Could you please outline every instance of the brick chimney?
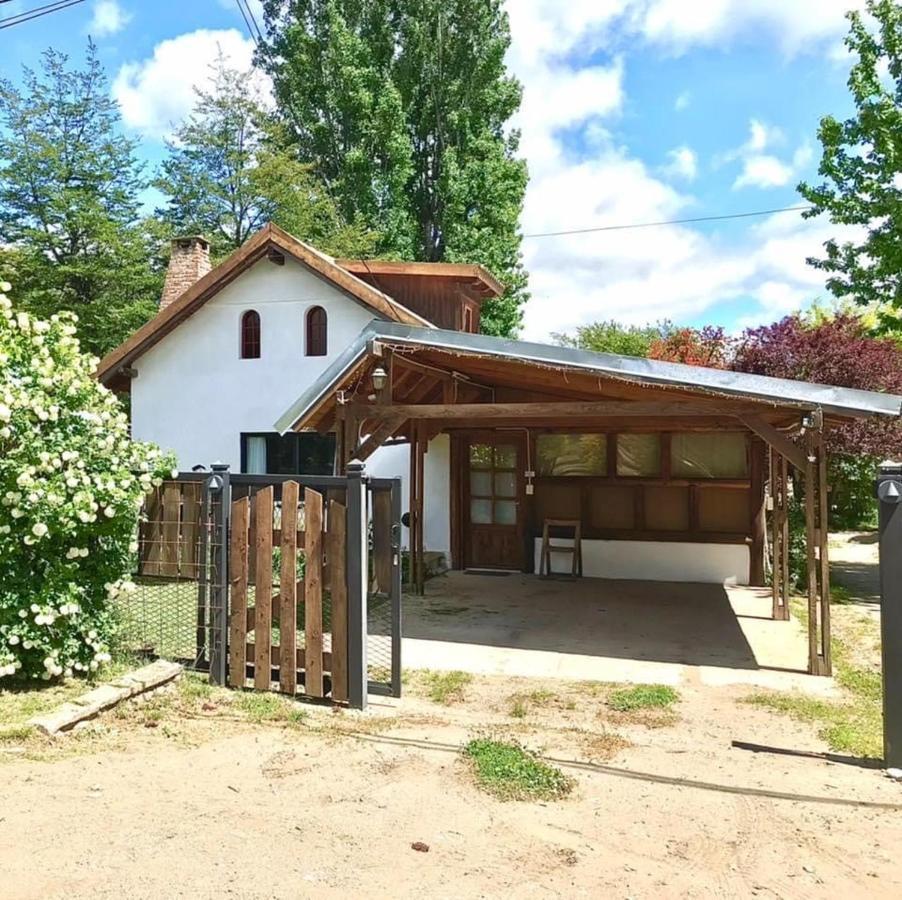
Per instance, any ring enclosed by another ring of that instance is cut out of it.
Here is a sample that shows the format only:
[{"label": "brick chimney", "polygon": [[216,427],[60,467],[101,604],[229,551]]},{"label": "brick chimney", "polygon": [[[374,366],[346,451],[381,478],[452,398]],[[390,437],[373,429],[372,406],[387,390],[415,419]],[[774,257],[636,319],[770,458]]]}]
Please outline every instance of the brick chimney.
[{"label": "brick chimney", "polygon": [[171,253],[160,301],[160,310],[164,309],[173,302],[201,278],[211,270],[209,251],[209,242],[201,235],[174,237],[171,242]]}]

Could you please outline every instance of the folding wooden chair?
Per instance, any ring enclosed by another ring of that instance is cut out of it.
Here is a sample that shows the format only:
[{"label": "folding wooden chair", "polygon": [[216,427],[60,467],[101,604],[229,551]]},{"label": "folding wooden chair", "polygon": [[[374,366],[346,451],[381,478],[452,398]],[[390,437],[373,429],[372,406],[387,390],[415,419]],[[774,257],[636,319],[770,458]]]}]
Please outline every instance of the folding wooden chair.
[{"label": "folding wooden chair", "polygon": [[[583,575],[581,547],[581,520],[555,519],[544,519],[539,575],[552,575],[551,555],[555,553],[571,555],[571,575],[575,577]],[[572,546],[551,543],[555,539],[565,539],[572,540]]]}]

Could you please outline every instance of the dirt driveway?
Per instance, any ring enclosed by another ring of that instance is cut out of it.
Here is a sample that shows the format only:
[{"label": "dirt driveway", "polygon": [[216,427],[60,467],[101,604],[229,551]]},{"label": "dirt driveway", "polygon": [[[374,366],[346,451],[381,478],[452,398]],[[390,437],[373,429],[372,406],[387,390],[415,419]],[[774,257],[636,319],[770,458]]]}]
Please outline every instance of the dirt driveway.
[{"label": "dirt driveway", "polygon": [[[409,680],[404,706],[378,705],[362,716],[316,709],[294,726],[237,722],[225,693],[183,695],[177,708],[134,706],[109,716],[41,761],[0,753],[0,872],[3,898],[313,897],[649,897],[901,897],[902,787],[871,768],[845,760],[810,755],[826,750],[809,727],[742,702],[743,687],[683,687],[675,714],[660,718],[612,712],[599,685],[480,676],[449,707],[431,701],[417,676]],[[458,751],[469,736],[487,731],[519,740],[552,759],[577,781],[573,796],[556,802],[502,802],[479,791]],[[736,746],[733,742],[766,745],[773,753]],[[411,849],[417,840],[429,845],[428,853]]]}]

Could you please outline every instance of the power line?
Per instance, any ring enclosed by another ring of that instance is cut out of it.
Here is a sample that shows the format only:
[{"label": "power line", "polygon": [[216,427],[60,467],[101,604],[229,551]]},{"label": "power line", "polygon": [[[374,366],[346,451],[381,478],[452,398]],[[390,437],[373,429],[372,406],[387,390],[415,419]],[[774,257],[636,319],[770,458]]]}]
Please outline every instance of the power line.
[{"label": "power line", "polygon": [[236,0],[236,4],[244,21],[249,34],[254,43],[258,48],[263,39],[263,34],[258,24],[252,9],[246,0]]},{"label": "power line", "polygon": [[258,43],[264,41],[263,33],[257,21],[254,11],[250,4],[249,0],[243,0],[246,9],[251,22],[256,32]]},{"label": "power line", "polygon": [[236,4],[250,36],[256,46],[257,42],[257,38],[254,33],[249,19],[241,0],[236,0]]},{"label": "power line", "polygon": [[639,223],[618,224],[577,229],[537,233],[523,234],[522,238],[537,238],[561,236],[600,232],[685,224],[746,218],[773,214],[783,212],[811,210],[812,206],[806,205],[730,214],[717,215]]},{"label": "power line", "polygon": [[0,20],[0,30],[10,28],[16,25],[22,24],[53,12],[59,11],[78,4],[84,2],[84,0],[56,0],[56,2],[50,3]]}]

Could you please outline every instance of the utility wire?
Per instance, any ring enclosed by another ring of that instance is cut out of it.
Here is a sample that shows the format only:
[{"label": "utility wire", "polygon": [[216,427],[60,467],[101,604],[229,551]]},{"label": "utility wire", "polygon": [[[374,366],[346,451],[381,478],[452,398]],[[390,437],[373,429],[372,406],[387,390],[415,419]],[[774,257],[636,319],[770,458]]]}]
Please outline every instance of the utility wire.
[{"label": "utility wire", "polygon": [[255,45],[257,45],[258,40],[251,25],[250,20],[243,4],[240,0],[236,0],[236,4],[243,19],[248,32]]},{"label": "utility wire", "polygon": [[258,44],[264,40],[264,36],[251,6],[249,0],[243,0],[244,5],[251,22],[257,35],[256,39]]},{"label": "utility wire", "polygon": [[522,238],[537,238],[584,234],[589,233],[643,228],[726,220],[768,215],[782,212],[810,210],[814,207],[806,205],[729,214],[639,223],[619,224],[549,232],[523,234]]},{"label": "utility wire", "polygon": [[57,0],[57,2],[50,3],[0,20],[0,30],[10,28],[16,25],[22,24],[53,12],[59,11],[78,4],[84,2],[84,0]]}]

